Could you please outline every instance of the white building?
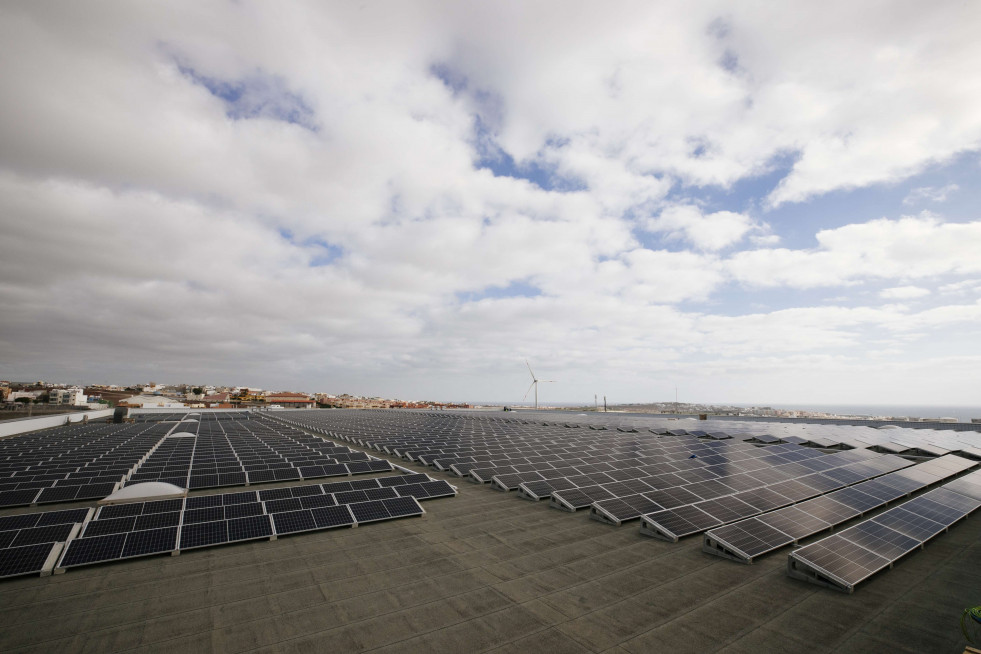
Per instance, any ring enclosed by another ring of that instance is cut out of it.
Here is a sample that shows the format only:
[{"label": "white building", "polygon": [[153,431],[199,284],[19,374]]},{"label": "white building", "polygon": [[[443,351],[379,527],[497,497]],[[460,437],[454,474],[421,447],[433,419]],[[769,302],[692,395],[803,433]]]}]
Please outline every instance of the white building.
[{"label": "white building", "polygon": [[122,399],[117,406],[124,406],[142,408],[186,408],[186,404],[171,398],[160,396],[154,396],[141,395]]},{"label": "white building", "polygon": [[84,393],[84,389],[77,387],[71,387],[64,389],[51,389],[49,392],[49,404],[79,406],[85,406],[87,403],[87,398]]}]

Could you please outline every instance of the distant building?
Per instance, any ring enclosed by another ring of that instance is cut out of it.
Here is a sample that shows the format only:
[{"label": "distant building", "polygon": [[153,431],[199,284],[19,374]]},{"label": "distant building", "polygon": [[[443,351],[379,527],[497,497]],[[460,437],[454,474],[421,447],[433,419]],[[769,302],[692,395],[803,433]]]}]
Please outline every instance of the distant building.
[{"label": "distant building", "polygon": [[316,404],[315,400],[309,396],[301,393],[283,392],[270,392],[265,395],[264,400],[266,404],[271,405],[275,404],[287,408],[301,409],[302,408],[315,408]]},{"label": "distant building", "polygon": [[87,398],[82,388],[76,387],[61,389],[56,388],[49,391],[49,404],[58,405],[83,406],[87,405]]},{"label": "distant building", "polygon": [[137,395],[123,399],[118,402],[117,406],[121,407],[140,408],[186,408],[185,404],[176,400],[162,396]]}]

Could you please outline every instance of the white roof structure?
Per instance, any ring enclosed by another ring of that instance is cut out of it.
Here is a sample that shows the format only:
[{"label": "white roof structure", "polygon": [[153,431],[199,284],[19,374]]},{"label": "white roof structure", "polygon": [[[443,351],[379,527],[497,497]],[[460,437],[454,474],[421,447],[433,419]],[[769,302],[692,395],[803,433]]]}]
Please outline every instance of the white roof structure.
[{"label": "white roof structure", "polygon": [[145,482],[127,486],[118,490],[97,503],[101,505],[106,505],[177,498],[186,496],[187,490],[166,482]]}]

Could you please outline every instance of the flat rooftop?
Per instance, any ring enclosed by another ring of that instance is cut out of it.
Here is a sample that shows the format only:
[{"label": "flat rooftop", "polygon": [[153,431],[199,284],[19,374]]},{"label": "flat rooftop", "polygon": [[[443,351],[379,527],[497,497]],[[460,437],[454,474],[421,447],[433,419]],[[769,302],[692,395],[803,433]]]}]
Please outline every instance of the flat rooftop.
[{"label": "flat rooftop", "polygon": [[[51,577],[20,577],[0,582],[0,652],[361,652],[654,652],[961,652],[965,643],[958,624],[964,608],[981,604],[981,518],[976,513],[847,595],[787,577],[787,547],[746,566],[701,552],[701,536],[673,544],[639,535],[636,521],[617,527],[588,519],[586,511],[570,514],[424,467],[409,465],[459,487],[459,496],[424,502],[427,515],[348,529],[315,532],[226,546],[78,568]],[[35,507],[2,511],[4,515],[39,510]]]}]

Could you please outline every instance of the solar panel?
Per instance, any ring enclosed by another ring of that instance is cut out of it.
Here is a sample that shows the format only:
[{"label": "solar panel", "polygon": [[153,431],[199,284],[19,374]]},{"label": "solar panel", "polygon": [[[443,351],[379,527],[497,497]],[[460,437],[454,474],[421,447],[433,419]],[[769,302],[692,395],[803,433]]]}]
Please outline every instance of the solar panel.
[{"label": "solar panel", "polygon": [[244,503],[229,505],[224,507],[224,513],[225,519],[234,519],[252,516],[263,515],[263,504],[258,502],[252,503]]},{"label": "solar panel", "polygon": [[278,499],[265,502],[266,512],[271,514],[276,513],[281,513],[301,510],[303,508],[299,499],[290,497],[289,499]]},{"label": "solar panel", "polygon": [[803,511],[795,506],[791,506],[756,517],[760,521],[791,536],[795,541],[830,528],[831,524]]},{"label": "solar panel", "polygon": [[137,531],[143,530],[167,528],[168,527],[175,527],[179,524],[181,516],[181,512],[171,512],[167,513],[156,513],[138,516],[133,529]]},{"label": "solar panel", "polygon": [[833,535],[794,552],[790,555],[792,559],[789,570],[794,570],[805,564],[811,569],[819,570],[837,581],[846,589],[850,591],[856,584],[888,565],[889,560],[843,538],[839,535]]},{"label": "solar panel", "polygon": [[73,501],[79,494],[80,487],[76,486],[69,486],[65,487],[57,487],[45,488],[36,499],[36,503],[40,504],[45,503],[66,502]]},{"label": "solar panel", "polygon": [[859,511],[833,499],[829,496],[822,496],[808,501],[799,505],[798,508],[824,522],[832,525],[836,525],[851,519],[860,514]]},{"label": "solar panel", "polygon": [[392,518],[422,515],[424,511],[415,498],[409,497],[399,497],[382,500],[385,508]]},{"label": "solar panel", "polygon": [[750,563],[756,557],[792,543],[795,539],[753,517],[743,521],[715,528],[705,533],[702,550]]},{"label": "solar panel", "polygon": [[303,509],[310,509],[337,505],[332,494],[322,494],[320,495],[313,495],[300,498],[300,502]]},{"label": "solar panel", "polygon": [[860,524],[840,532],[840,536],[876,554],[892,561],[898,558],[922,544],[917,540],[879,523],[872,521],[866,521]]},{"label": "solar panel", "polygon": [[207,523],[224,520],[224,507],[209,507],[207,508],[189,510],[185,510],[183,516],[183,525],[188,525],[198,523]]},{"label": "solar panel", "polygon": [[119,558],[121,554],[127,537],[126,533],[118,533],[107,535],[75,539],[69,542],[58,567],[67,567],[102,562]]},{"label": "solar panel", "polygon": [[0,492],[0,507],[5,507],[27,505],[33,503],[35,497],[41,492],[37,489],[25,489],[23,490],[12,490]]},{"label": "solar panel", "polygon": [[862,491],[860,485],[842,489],[834,492],[826,496],[836,501],[848,506],[860,513],[864,513],[883,504],[883,500],[877,498]]},{"label": "solar panel", "polygon": [[228,541],[239,541],[270,537],[273,533],[269,516],[263,515],[252,516],[233,519],[227,521]]},{"label": "solar panel", "polygon": [[86,525],[84,534],[86,537],[128,532],[133,530],[136,520],[135,516],[117,518],[101,519],[91,521]]},{"label": "solar panel", "polygon": [[223,505],[226,506],[244,503],[254,503],[258,501],[256,491],[245,491],[243,492],[228,493],[220,495]]},{"label": "solar panel", "polygon": [[10,546],[15,547],[34,545],[45,543],[65,542],[74,528],[74,524],[56,525],[30,528],[19,531]]},{"label": "solar panel", "polygon": [[968,477],[964,477],[944,485],[944,487],[960,494],[981,501],[981,477],[978,482],[971,479],[973,475]]},{"label": "solar panel", "polygon": [[789,505],[792,501],[770,488],[766,487],[742,492],[738,495],[739,499],[755,508],[761,512],[770,511],[774,509]]},{"label": "solar panel", "polygon": [[143,510],[143,503],[132,503],[119,505],[105,506],[100,509],[97,517],[100,519],[110,519],[140,515]]},{"label": "solar panel", "polygon": [[33,527],[38,525],[41,514],[36,512],[31,514],[25,514],[0,517],[0,532],[11,530],[16,530]]},{"label": "solar panel", "polygon": [[267,502],[275,500],[286,499],[292,498],[293,496],[290,488],[279,488],[277,489],[271,489],[259,491],[259,500],[263,502]]},{"label": "solar panel", "polygon": [[147,502],[143,505],[143,514],[144,514],[179,511],[183,509],[183,499],[172,499],[166,500]]},{"label": "solar panel", "polygon": [[37,514],[39,518],[36,526],[44,526],[60,524],[79,523],[84,521],[88,515],[90,509],[84,508],[79,509],[72,509],[53,511]]},{"label": "solar panel", "polygon": [[641,533],[654,536],[675,542],[681,537],[700,532],[721,524],[720,520],[700,510],[693,504],[654,513],[643,516]]},{"label": "solar panel", "polygon": [[981,500],[976,499],[953,491],[945,486],[925,494],[923,497],[966,514],[971,513],[981,505]]},{"label": "solar panel", "polygon": [[446,480],[433,481],[423,482],[421,485],[428,495],[429,498],[452,496],[456,496],[456,491]]},{"label": "solar panel", "polygon": [[871,519],[875,522],[881,524],[921,542],[925,542],[945,529],[945,525],[908,510],[899,505]]},{"label": "solar panel", "polygon": [[967,513],[959,509],[933,501],[928,495],[924,495],[901,505],[905,509],[934,521],[943,525],[948,526],[964,517]]},{"label": "solar panel", "polygon": [[358,502],[363,502],[369,499],[365,491],[359,490],[351,490],[353,491],[340,492],[334,494],[335,499],[338,504],[348,504]]},{"label": "solar panel", "polygon": [[272,516],[277,534],[286,534],[313,530],[317,528],[311,510],[303,509],[289,512],[277,513]]},{"label": "solar panel", "polygon": [[292,497],[299,498],[315,495],[322,495],[323,491],[320,485],[314,484],[315,485],[300,486],[291,488],[292,493]]},{"label": "solar panel", "polygon": [[212,495],[208,496],[202,496],[190,497],[186,499],[186,509],[199,509],[220,506],[222,506],[223,502],[223,495]]},{"label": "solar panel", "polygon": [[733,496],[728,496],[696,504],[695,506],[709,515],[723,523],[732,522],[758,513],[758,510],[746,503]]},{"label": "solar panel", "polygon": [[54,546],[50,543],[0,549],[0,577],[8,577],[41,572]]},{"label": "solar panel", "polygon": [[141,556],[172,551],[176,549],[178,528],[174,526],[161,528],[141,530],[132,532],[126,535],[126,540],[121,555],[123,557],[130,557]]},{"label": "solar panel", "polygon": [[346,505],[341,506],[325,507],[312,509],[311,513],[314,519],[315,524],[318,529],[322,529],[354,525],[354,518]]},{"label": "solar panel", "polygon": [[374,521],[388,519],[390,515],[383,501],[367,501],[348,505],[358,524]]},{"label": "solar panel", "polygon": [[218,521],[190,524],[184,524],[181,528],[179,548],[182,550],[225,543],[228,539],[227,525],[223,519]]}]

